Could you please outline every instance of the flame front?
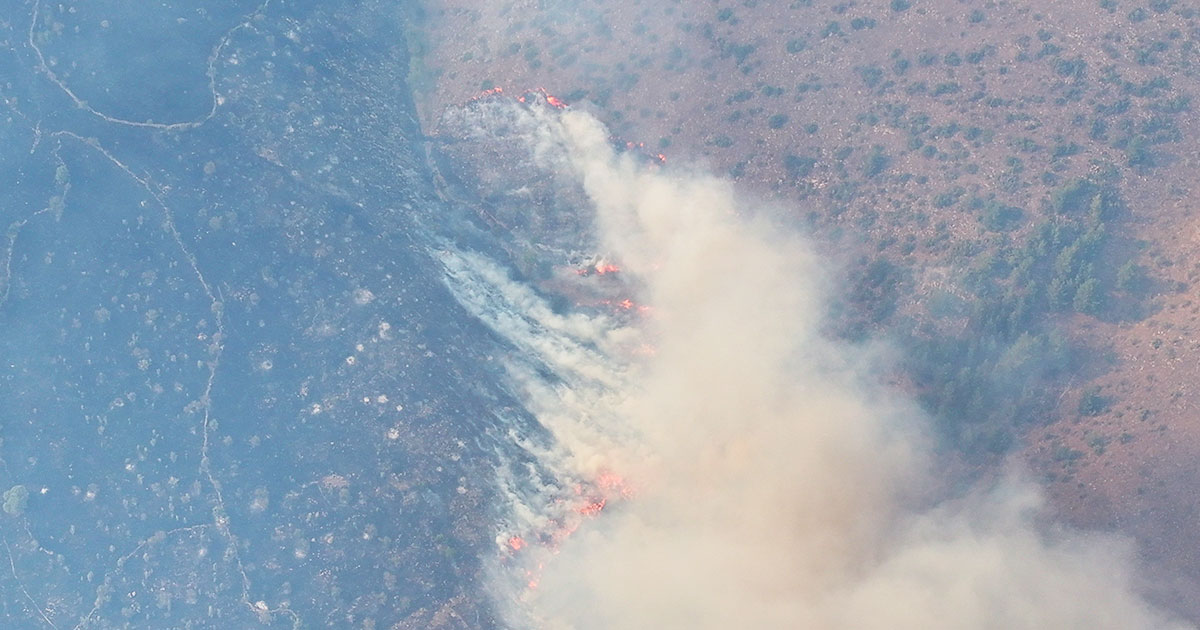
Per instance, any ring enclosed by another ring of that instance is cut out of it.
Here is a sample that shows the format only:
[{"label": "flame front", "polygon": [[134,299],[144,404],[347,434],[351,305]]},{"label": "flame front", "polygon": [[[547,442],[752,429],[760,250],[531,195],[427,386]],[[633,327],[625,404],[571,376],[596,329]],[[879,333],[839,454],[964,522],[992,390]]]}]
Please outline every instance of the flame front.
[{"label": "flame front", "polygon": [[[602,512],[616,502],[632,499],[635,494],[633,487],[620,475],[610,470],[602,470],[593,481],[577,483],[573,488],[574,500],[563,500],[574,504],[562,517],[551,519],[545,531],[531,532],[529,538],[518,534],[510,535],[505,545],[510,560],[526,565],[523,571],[526,578],[526,585],[529,590],[537,589],[545,563],[539,560],[535,565],[531,560],[541,557],[538,553],[557,554],[562,545],[589,520],[599,518]],[[523,556],[525,560],[517,560]]]}]

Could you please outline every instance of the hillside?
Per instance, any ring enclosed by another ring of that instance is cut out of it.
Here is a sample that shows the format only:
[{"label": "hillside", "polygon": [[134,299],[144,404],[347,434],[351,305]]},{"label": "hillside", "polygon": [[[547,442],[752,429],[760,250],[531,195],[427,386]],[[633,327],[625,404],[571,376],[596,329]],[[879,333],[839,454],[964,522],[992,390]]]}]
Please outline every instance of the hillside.
[{"label": "hillside", "polygon": [[596,114],[631,148],[656,158],[720,171],[809,230],[845,271],[836,335],[889,338],[905,350],[895,378],[930,410],[949,451],[980,475],[1015,452],[1044,480],[1054,507],[1076,524],[1132,533],[1150,556],[1194,579],[1200,577],[1200,550],[1186,543],[1196,518],[1194,459],[1200,448],[1196,278],[1199,268],[1194,186],[1200,13],[1183,2],[1096,0],[981,2],[935,0],[822,3],[805,0],[770,2],[523,1],[485,5],[457,0],[427,0],[414,28],[412,76],[426,133],[436,137],[441,111],[498,88],[510,95],[537,88]]}]

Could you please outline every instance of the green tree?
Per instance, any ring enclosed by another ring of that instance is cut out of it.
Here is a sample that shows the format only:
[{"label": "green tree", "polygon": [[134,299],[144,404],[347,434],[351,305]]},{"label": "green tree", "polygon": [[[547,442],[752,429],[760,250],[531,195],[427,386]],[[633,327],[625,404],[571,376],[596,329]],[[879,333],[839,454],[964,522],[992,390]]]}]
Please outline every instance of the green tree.
[{"label": "green tree", "polygon": [[1133,293],[1142,291],[1145,287],[1147,282],[1144,269],[1132,261],[1128,261],[1123,266],[1118,269],[1116,280],[1116,287],[1122,291]]},{"label": "green tree", "polygon": [[1088,314],[1094,314],[1099,311],[1102,303],[1102,298],[1099,286],[1099,282],[1094,278],[1090,278],[1081,283],[1076,291],[1073,301],[1073,307],[1078,312]]},{"label": "green tree", "polygon": [[1155,165],[1153,153],[1149,147],[1149,143],[1142,137],[1138,136],[1129,141],[1126,147],[1127,164],[1133,167],[1142,167],[1147,168]]},{"label": "green tree", "polygon": [[22,514],[27,504],[29,495],[27,488],[23,485],[16,485],[3,494],[3,503],[2,508],[5,513],[16,516]]},{"label": "green tree", "polygon": [[1047,288],[1047,295],[1049,303],[1051,309],[1056,311],[1061,310],[1068,305],[1068,299],[1071,298],[1073,288],[1069,280],[1061,276],[1057,276],[1052,279]]}]

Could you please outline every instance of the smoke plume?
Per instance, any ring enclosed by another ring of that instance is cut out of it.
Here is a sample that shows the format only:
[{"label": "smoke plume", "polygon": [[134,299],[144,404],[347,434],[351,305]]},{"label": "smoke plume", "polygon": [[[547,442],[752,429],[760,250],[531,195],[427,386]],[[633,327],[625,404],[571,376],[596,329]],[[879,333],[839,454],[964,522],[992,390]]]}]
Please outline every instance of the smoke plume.
[{"label": "smoke plume", "polygon": [[485,256],[449,248],[444,255],[449,285],[461,301],[513,347],[506,361],[512,383],[543,430],[537,436],[515,429],[503,439],[523,453],[499,473],[508,497],[492,580],[495,600],[511,627],[586,630],[780,628],[794,629],[1183,628],[1139,597],[1132,548],[1113,538],[1045,524],[1037,488],[1014,474],[988,488],[948,498],[938,494],[922,414],[909,399],[880,383],[877,349],[829,338],[822,333],[830,285],[821,261],[803,239],[742,208],[728,181],[674,169],[614,149],[607,130],[587,113],[497,104],[463,113],[485,134],[499,116],[525,137],[534,163],[575,181],[593,217],[595,250],[622,269],[613,296],[631,300],[620,307],[552,308],[545,295]]}]

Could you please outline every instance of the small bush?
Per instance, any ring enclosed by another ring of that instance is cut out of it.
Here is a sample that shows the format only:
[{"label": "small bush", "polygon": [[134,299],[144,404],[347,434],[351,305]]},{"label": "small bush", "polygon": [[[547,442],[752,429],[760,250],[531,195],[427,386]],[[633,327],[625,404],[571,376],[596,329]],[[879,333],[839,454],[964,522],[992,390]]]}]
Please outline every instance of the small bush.
[{"label": "small bush", "polygon": [[1088,416],[1097,416],[1107,412],[1111,407],[1113,401],[1109,397],[1103,396],[1100,392],[1100,388],[1096,386],[1085,391],[1080,400],[1078,410],[1081,415]]}]

